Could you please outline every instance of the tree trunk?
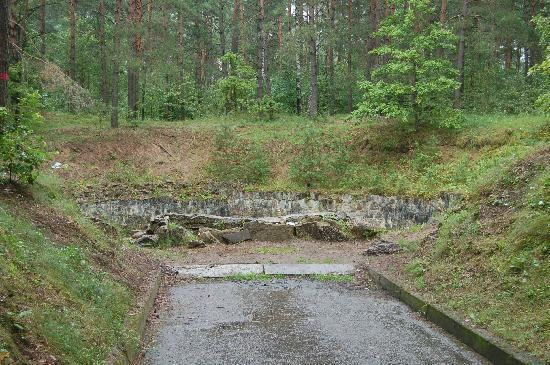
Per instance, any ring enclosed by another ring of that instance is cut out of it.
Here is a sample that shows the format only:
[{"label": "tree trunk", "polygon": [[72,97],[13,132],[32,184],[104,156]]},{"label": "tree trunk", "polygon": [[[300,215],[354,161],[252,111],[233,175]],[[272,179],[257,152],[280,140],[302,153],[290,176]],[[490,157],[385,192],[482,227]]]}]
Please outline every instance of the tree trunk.
[{"label": "tree trunk", "polygon": [[133,120],[137,118],[139,111],[140,81],[140,60],[142,48],[142,40],[140,28],[143,13],[142,12],[142,0],[130,0],[128,8],[128,16],[129,24],[131,28],[129,40],[131,51],[131,59],[128,68],[128,105],[129,119]]},{"label": "tree trunk", "polygon": [[347,19],[348,25],[348,36],[347,59],[347,75],[348,79],[347,92],[347,110],[350,114],[353,110],[353,86],[352,61],[352,36],[353,14],[353,4],[352,0],[348,0],[348,15]]},{"label": "tree trunk", "polygon": [[468,0],[463,0],[461,18],[460,23],[459,38],[459,42],[457,62],[457,67],[459,71],[459,80],[460,86],[455,90],[454,103],[455,108],[461,107],[461,102],[462,96],[464,89],[464,84],[465,48],[465,35],[466,21],[468,14]]},{"label": "tree trunk", "polygon": [[257,30],[257,96],[259,99],[263,98],[264,91],[265,71],[265,44],[264,23],[265,11],[264,4],[264,0],[258,0],[258,7]]},{"label": "tree trunk", "polygon": [[76,0],[69,0],[69,49],[70,47],[69,56],[69,74],[70,78],[76,81],[77,66],[76,61]]},{"label": "tree trunk", "polygon": [[[222,57],[225,55],[226,51],[226,44],[225,21],[225,0],[221,0],[219,3],[220,7],[219,8],[220,13],[219,16],[219,27],[220,47],[220,52]],[[227,77],[227,66],[226,62],[222,62],[222,74]]]},{"label": "tree trunk", "polygon": [[290,0],[288,1],[287,12],[288,23],[287,28],[289,34],[290,34],[292,30],[293,19],[292,12],[292,1],[294,0]]},{"label": "tree trunk", "polygon": [[329,85],[328,86],[328,104],[329,114],[332,115],[335,113],[334,100],[335,102],[334,87],[335,82],[334,77],[334,38],[333,38],[336,34],[335,20],[336,4],[336,0],[329,0],[328,9],[330,25],[331,36],[333,37],[329,38],[327,49],[327,69]]},{"label": "tree trunk", "polygon": [[[298,40],[296,55],[296,111],[299,116],[302,112],[302,79],[301,75],[302,71],[302,44],[301,40]],[[303,24],[303,4],[301,0],[295,0],[295,14],[298,32],[300,32]]]},{"label": "tree trunk", "polygon": [[185,22],[183,12],[183,8],[184,7],[180,6],[177,13],[178,19],[178,56],[178,60],[179,76],[180,82],[183,82],[184,76],[184,62],[185,58],[184,51],[184,29]]},{"label": "tree trunk", "polygon": [[512,48],[511,41],[507,41],[506,44],[504,56],[504,65],[505,71],[510,71],[512,67],[512,55],[513,51]]},{"label": "tree trunk", "polygon": [[[9,29],[9,0],[0,0],[0,107],[6,107],[8,101],[9,59],[9,39],[8,35]],[[2,133],[1,124],[0,125],[0,133]],[[2,123],[1,119],[0,123]]]},{"label": "tree trunk", "polygon": [[101,80],[100,91],[101,97],[104,102],[107,106],[109,102],[108,79],[107,58],[106,47],[105,24],[105,0],[99,0],[99,11],[98,13],[99,17],[98,21],[99,25],[99,35],[100,57]]},{"label": "tree trunk", "polygon": [[282,49],[283,43],[283,23],[282,16],[279,16],[277,20],[278,30],[277,34],[278,36],[278,48],[281,49]]},{"label": "tree trunk", "polygon": [[442,0],[441,3],[440,20],[440,22],[443,26],[446,22],[447,16],[447,0]]},{"label": "tree trunk", "polygon": [[119,85],[120,63],[118,52],[116,51],[120,49],[120,35],[121,31],[120,28],[122,8],[122,0],[116,0],[115,9],[115,23],[114,27],[113,34],[114,51],[112,52],[113,56],[112,83],[111,104],[112,108],[111,113],[111,128],[118,128],[119,124],[118,120],[119,112]]},{"label": "tree trunk", "polygon": [[367,75],[370,79],[370,75],[373,69],[377,67],[379,63],[377,56],[370,54],[370,51],[376,49],[379,45],[378,37],[375,34],[378,30],[380,18],[380,0],[370,0],[369,8],[370,35],[367,39]]},{"label": "tree trunk", "polygon": [[310,75],[310,93],[308,113],[310,117],[315,118],[318,114],[318,74],[317,51],[317,47],[315,27],[315,6],[311,2],[308,6],[308,23],[310,27],[309,46]]},{"label": "tree trunk", "polygon": [[239,24],[239,0],[234,0],[233,9],[231,36],[232,37],[231,42],[231,52],[235,54],[237,54],[239,49],[239,37],[240,33]]},{"label": "tree trunk", "polygon": [[245,30],[244,9],[244,0],[240,0],[240,5],[239,3],[240,8],[239,23],[239,40],[240,50],[242,55],[245,60],[247,59],[247,54],[246,50],[244,46]]},{"label": "tree trunk", "polygon": [[40,54],[42,58],[45,58],[46,52],[45,34],[46,32],[46,0],[40,0],[39,19],[39,29],[40,43]]}]

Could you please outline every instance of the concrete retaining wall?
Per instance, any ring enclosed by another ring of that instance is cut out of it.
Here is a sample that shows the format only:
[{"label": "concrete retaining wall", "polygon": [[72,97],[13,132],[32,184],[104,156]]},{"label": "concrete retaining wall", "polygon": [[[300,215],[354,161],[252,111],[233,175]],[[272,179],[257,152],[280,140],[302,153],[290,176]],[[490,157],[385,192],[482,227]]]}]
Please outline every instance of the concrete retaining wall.
[{"label": "concrete retaining wall", "polygon": [[139,200],[116,200],[81,204],[82,211],[89,216],[108,219],[131,226],[141,225],[155,215],[186,214],[195,214],[228,217],[278,217],[296,214],[301,215],[327,213],[333,213],[345,215],[355,224],[361,224],[373,228],[392,228],[417,224],[428,222],[434,214],[448,208],[454,199],[449,196],[429,201],[412,198],[388,197],[374,195],[362,196],[343,195],[335,196],[327,196],[315,193],[294,193],[236,192],[229,194],[223,198],[211,199],[179,200],[166,198]]}]

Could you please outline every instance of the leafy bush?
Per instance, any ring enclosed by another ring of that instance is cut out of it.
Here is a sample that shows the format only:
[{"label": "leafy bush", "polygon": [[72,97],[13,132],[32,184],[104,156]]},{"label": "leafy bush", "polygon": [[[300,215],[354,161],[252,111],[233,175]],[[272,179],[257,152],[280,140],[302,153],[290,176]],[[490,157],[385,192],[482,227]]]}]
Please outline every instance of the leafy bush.
[{"label": "leafy bush", "polygon": [[1,123],[0,138],[0,178],[6,178],[10,181],[18,181],[31,184],[35,181],[37,175],[36,170],[46,157],[44,150],[43,152],[44,143],[40,138],[34,135],[31,126],[41,121],[42,117],[37,112],[40,106],[39,97],[37,93],[30,93],[22,97],[17,108],[17,113],[6,108],[0,108],[0,119]]},{"label": "leafy bush", "polygon": [[346,172],[349,165],[350,155],[349,151],[344,141],[338,138],[330,140],[323,136],[323,132],[312,126],[305,129],[300,146],[300,151],[290,163],[290,175],[291,179],[308,187],[323,187],[332,184],[338,184],[342,177]]},{"label": "leafy bush", "polygon": [[225,55],[221,58],[221,62],[225,62],[228,66],[228,75],[217,82],[217,87],[223,100],[223,107],[225,112],[243,111],[247,110],[250,103],[255,97],[255,72],[253,68],[247,64],[241,56],[230,52]]},{"label": "leafy bush", "polygon": [[[545,85],[547,90],[550,85],[550,17],[537,16],[535,19],[537,29],[541,35],[541,46],[545,48],[547,53],[546,58],[541,64],[537,65],[531,69],[530,73],[541,78]],[[535,106],[544,113],[550,114],[550,92],[546,91],[536,99]]]},{"label": "leafy bush", "polygon": [[161,113],[163,118],[167,120],[179,120],[192,119],[197,115],[198,109],[198,100],[197,91],[193,83],[189,80],[185,80],[179,85],[169,90],[162,92],[163,100]]},{"label": "leafy bush", "polygon": [[271,171],[271,165],[266,153],[261,146],[238,137],[230,127],[225,126],[215,135],[214,146],[213,159],[209,167],[209,171],[211,175],[222,181],[230,182],[257,183],[265,182],[269,176]]}]

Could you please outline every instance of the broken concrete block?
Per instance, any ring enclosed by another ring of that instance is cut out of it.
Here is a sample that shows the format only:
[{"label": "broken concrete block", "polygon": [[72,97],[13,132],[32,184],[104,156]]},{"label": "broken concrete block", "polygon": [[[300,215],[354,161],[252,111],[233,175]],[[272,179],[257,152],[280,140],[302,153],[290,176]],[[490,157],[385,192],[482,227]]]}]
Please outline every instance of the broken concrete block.
[{"label": "broken concrete block", "polygon": [[253,240],[269,242],[278,242],[287,241],[295,238],[295,230],[294,226],[289,225],[285,224],[277,224],[265,222],[252,221],[254,222],[248,222],[243,225],[244,228],[250,231],[251,237]]},{"label": "broken concrete block", "polygon": [[242,229],[244,230],[234,231],[223,231],[222,237],[224,242],[227,244],[236,244],[244,241],[251,240],[251,235],[249,230],[247,229]]}]

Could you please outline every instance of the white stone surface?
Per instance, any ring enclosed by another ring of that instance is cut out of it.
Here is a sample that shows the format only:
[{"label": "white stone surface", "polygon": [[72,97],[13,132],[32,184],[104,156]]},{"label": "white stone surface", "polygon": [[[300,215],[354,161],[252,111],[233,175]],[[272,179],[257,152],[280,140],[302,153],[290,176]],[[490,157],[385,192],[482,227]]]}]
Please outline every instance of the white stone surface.
[{"label": "white stone surface", "polygon": [[353,274],[355,269],[353,265],[349,264],[268,264],[264,265],[264,274],[271,275],[329,275],[327,274],[344,275]]},{"label": "white stone surface", "polygon": [[205,265],[185,266],[177,269],[179,275],[190,277],[215,278],[222,278],[234,275],[259,274],[262,274],[264,270],[264,266],[260,264],[230,264],[226,265],[213,265],[215,266]]}]

